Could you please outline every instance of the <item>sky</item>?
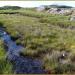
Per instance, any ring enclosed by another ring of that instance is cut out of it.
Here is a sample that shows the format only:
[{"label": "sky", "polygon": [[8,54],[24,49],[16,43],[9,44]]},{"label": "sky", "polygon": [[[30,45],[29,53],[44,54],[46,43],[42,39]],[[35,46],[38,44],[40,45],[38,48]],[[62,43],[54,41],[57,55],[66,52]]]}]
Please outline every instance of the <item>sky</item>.
[{"label": "sky", "polygon": [[42,5],[50,5],[55,4],[62,5],[66,5],[75,7],[75,1],[0,1],[0,8],[2,6],[11,5],[9,6],[14,6],[27,7],[38,7]]}]

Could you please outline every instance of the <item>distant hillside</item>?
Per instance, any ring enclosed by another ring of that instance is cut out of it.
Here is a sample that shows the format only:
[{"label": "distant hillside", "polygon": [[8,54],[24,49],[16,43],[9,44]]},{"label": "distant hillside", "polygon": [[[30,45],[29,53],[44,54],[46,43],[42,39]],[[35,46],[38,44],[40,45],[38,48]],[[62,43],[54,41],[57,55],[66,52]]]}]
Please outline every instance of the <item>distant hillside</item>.
[{"label": "distant hillside", "polygon": [[0,10],[4,10],[11,9],[13,10],[20,9],[22,8],[18,6],[2,6],[4,7],[0,7]]},{"label": "distant hillside", "polygon": [[48,7],[53,8],[73,8],[71,6],[61,5],[51,5]]},{"label": "distant hillside", "polygon": [[72,8],[74,7],[63,5],[43,5],[43,7],[47,10],[51,8]]}]

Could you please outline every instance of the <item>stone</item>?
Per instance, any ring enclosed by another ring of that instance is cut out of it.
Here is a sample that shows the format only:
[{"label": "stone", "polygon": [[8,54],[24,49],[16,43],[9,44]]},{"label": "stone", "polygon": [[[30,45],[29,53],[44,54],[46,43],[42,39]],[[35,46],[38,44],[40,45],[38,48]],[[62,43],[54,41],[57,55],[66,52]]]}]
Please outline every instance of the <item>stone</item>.
[{"label": "stone", "polygon": [[72,16],[70,19],[70,21],[75,21],[75,16]]}]

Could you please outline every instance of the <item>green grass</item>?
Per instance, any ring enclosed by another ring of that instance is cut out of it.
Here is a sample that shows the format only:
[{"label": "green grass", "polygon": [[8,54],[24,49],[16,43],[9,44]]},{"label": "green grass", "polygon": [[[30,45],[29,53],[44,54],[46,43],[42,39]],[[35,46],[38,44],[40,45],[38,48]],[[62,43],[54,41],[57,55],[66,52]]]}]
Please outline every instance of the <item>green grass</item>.
[{"label": "green grass", "polygon": [[12,73],[12,64],[7,60],[6,59],[6,52],[3,45],[3,43],[0,39],[0,74],[8,74]]},{"label": "green grass", "polygon": [[[74,62],[75,58],[75,22],[71,21],[69,21],[70,16],[64,15],[57,15],[49,14],[45,12],[38,12],[31,10],[21,9],[19,10],[0,10],[0,22],[4,25],[2,26],[6,27],[6,31],[13,37],[19,38],[17,40],[16,38],[16,43],[19,44],[23,45],[25,48],[22,53],[23,55],[28,56],[35,58],[40,58],[44,63],[43,68],[44,66],[46,70],[50,70],[53,73],[74,73],[75,67],[72,66],[74,66],[75,60]],[[59,63],[61,62],[57,59],[61,59],[62,61],[62,59],[59,57],[63,55],[61,53],[64,51],[69,54],[65,57],[67,59],[63,59],[63,62],[66,61],[66,63],[65,64]],[[69,63],[72,69],[73,68],[73,69],[71,72],[69,67],[66,66],[69,65]],[[65,72],[63,68],[65,67]],[[59,71],[60,70],[62,71]]]}]

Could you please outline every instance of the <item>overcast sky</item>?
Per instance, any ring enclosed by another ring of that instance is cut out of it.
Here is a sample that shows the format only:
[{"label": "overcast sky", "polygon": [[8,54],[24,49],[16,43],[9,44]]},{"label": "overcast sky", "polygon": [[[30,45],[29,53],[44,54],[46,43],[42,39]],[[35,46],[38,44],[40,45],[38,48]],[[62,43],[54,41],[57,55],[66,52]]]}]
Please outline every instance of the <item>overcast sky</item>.
[{"label": "overcast sky", "polygon": [[0,6],[4,6],[8,5],[15,6],[28,7],[37,7],[43,5],[49,5],[53,4],[66,5],[75,7],[75,1],[0,1]]}]

